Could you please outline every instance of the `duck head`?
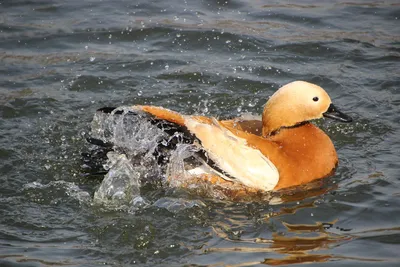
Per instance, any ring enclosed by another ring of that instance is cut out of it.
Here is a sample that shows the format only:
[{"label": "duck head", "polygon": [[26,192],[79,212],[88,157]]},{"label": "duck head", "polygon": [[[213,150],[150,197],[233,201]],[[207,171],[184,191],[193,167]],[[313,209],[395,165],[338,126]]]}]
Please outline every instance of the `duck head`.
[{"label": "duck head", "polygon": [[352,122],[352,118],[341,112],[333,105],[329,96],[324,89],[314,84],[302,81],[294,81],[282,87],[272,95],[266,104],[262,116],[263,129],[262,132],[264,137],[267,136],[283,127],[291,127],[312,120],[326,117],[345,122]]}]

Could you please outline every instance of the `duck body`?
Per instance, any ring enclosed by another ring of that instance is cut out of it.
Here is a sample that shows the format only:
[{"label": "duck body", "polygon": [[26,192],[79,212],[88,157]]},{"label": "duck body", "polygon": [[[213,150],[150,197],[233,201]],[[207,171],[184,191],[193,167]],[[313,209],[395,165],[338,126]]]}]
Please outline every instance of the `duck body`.
[{"label": "duck body", "polygon": [[273,162],[279,172],[279,181],[273,190],[280,189],[307,183],[319,178],[323,178],[330,175],[334,170],[338,163],[338,157],[334,146],[330,138],[323,131],[313,124],[309,122],[293,127],[288,128],[284,128],[272,135],[265,138],[260,136],[261,130],[261,121],[239,121],[235,122],[229,121],[224,121],[225,125],[238,136],[243,136],[247,141],[250,146],[256,147]]},{"label": "duck body", "polygon": [[[161,107],[140,105],[133,106],[132,110],[149,114],[158,120],[170,122],[186,130],[198,140],[198,145],[212,161],[217,168],[210,166],[204,166],[200,169],[188,170],[188,174],[192,176],[191,182],[206,180],[212,184],[223,185],[227,187],[238,187],[245,191],[266,191],[277,190],[303,184],[326,177],[333,173],[338,163],[337,153],[331,140],[323,131],[309,121],[324,116],[347,122],[351,121],[350,117],[340,112],[332,105],[329,97],[325,91],[318,86],[305,82],[298,81],[288,84],[277,91],[269,100],[264,109],[262,120],[254,120],[236,119],[219,121],[212,117],[184,115]],[[171,181],[175,177],[169,177]]]},{"label": "duck body", "polygon": [[317,179],[323,178],[331,174],[338,164],[338,159],[336,151],[332,142],[328,136],[320,129],[311,123],[306,124],[293,128],[283,130],[267,139],[277,145],[277,148],[268,151],[261,149],[263,153],[268,153],[271,160],[275,165],[279,171],[280,175],[279,181],[274,190],[285,188],[307,183]]}]

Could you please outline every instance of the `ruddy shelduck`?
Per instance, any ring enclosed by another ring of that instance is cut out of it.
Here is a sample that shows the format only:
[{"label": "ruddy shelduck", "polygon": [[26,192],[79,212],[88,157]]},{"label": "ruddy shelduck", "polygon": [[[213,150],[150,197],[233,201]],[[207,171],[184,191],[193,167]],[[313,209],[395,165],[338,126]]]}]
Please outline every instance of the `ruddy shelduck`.
[{"label": "ruddy shelduck", "polygon": [[324,117],[346,122],[352,122],[351,118],[341,112],[333,105],[329,96],[324,89],[314,84],[302,81],[295,81],[283,86],[270,97],[264,108],[261,120],[246,120],[241,118],[229,120],[218,120],[212,117],[183,115],[161,107],[141,105],[133,106],[133,110],[141,111],[149,114],[159,120],[164,120],[179,125],[196,137],[200,146],[206,153],[208,158],[212,160],[213,166],[205,165],[192,170],[186,172],[193,177],[193,182],[204,179],[214,184],[223,183],[242,186],[251,190],[271,191],[296,186],[326,177],[333,173],[338,163],[337,153],[331,140],[325,133],[310,121]]}]

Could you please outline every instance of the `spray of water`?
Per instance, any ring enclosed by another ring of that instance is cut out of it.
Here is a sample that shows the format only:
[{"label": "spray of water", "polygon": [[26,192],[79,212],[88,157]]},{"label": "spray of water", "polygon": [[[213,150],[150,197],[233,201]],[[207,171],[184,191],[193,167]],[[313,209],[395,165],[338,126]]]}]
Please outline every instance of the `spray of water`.
[{"label": "spray of water", "polygon": [[[97,112],[95,115],[91,124],[91,137],[102,140],[105,143],[112,144],[113,151],[107,153],[107,161],[104,167],[108,172],[94,195],[95,202],[119,207],[141,205],[147,201],[140,196],[140,188],[143,183],[157,183],[165,186],[178,187],[189,179],[186,169],[188,162],[187,160],[193,157],[197,149],[194,145],[183,143],[180,133],[176,133],[171,136],[156,124],[152,123],[148,115],[128,107],[120,107],[109,113]],[[179,141],[175,148],[171,150],[167,149],[168,145],[172,139]],[[162,163],[158,162],[156,155],[161,156],[166,160]],[[167,179],[172,176],[175,179]]]}]

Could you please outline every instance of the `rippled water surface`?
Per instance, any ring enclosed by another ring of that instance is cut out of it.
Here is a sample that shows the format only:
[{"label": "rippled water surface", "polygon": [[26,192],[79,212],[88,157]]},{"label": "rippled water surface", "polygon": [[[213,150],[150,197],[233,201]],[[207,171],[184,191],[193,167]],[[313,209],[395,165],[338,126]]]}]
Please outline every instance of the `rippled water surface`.
[{"label": "rippled water surface", "polygon": [[[400,6],[398,1],[299,1],[295,4],[284,1],[117,1],[0,0],[0,266],[235,266],[308,264],[338,266],[398,266],[400,246],[400,144],[399,108],[400,66]],[[84,176],[81,153],[91,149],[84,139],[96,110],[101,107],[140,104],[160,105],[188,114],[205,114],[221,117],[236,116],[245,112],[260,113],[267,98],[281,85],[299,79],[317,83],[328,91],[336,105],[355,119],[350,125],[326,121],[316,122],[333,138],[341,162],[335,175],[325,180],[319,189],[281,196],[279,201],[259,201],[239,202],[217,200],[156,186],[142,188],[134,209],[111,208],[94,202],[93,197],[103,176]]]}]

